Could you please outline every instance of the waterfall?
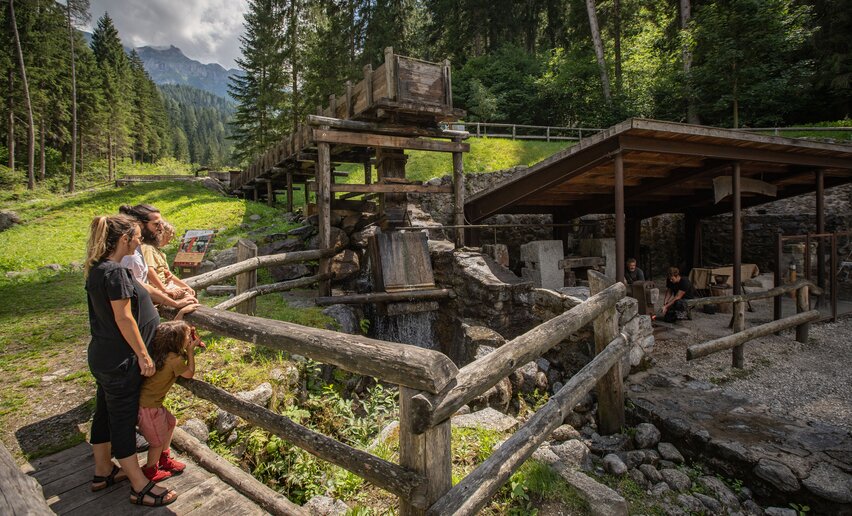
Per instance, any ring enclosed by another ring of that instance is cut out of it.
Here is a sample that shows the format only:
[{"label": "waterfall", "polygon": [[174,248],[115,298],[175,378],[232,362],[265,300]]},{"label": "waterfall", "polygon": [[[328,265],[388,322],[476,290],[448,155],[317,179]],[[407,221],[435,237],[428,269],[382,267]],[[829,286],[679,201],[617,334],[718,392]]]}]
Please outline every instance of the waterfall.
[{"label": "waterfall", "polygon": [[433,324],[436,318],[436,312],[421,312],[410,314],[403,314],[391,316],[384,316],[376,315],[374,319],[374,337],[381,340],[409,344],[428,349],[437,349],[434,337]]}]

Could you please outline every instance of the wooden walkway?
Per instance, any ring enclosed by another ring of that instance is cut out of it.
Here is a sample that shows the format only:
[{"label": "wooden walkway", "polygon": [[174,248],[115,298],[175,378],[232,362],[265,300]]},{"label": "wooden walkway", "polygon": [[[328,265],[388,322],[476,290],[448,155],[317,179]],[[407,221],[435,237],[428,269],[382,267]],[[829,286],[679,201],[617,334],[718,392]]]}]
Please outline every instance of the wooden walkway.
[{"label": "wooden walkway", "polygon": [[[92,475],[92,457],[91,446],[86,442],[53,455],[35,460],[23,466],[24,472],[37,480],[43,489],[45,499],[52,510],[58,514],[81,515],[108,514],[112,516],[141,514],[148,515],[174,514],[179,515],[197,515],[236,514],[243,516],[267,514],[253,502],[222,481],[216,476],[197,465],[185,456],[175,456],[187,464],[186,472],[159,484],[178,491],[179,497],[174,503],[162,508],[150,508],[129,504],[130,483],[125,481],[93,494],[89,489]],[[139,454],[140,461],[144,460],[144,454]]]}]

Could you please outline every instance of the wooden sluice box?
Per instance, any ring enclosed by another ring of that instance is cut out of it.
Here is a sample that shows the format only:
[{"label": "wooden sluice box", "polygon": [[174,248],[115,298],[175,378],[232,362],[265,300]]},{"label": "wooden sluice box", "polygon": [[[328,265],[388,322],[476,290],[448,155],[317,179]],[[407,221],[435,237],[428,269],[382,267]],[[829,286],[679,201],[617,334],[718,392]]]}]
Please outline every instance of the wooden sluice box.
[{"label": "wooden sluice box", "polygon": [[[372,269],[374,292],[413,292],[436,289],[435,282],[428,249],[427,234],[423,232],[410,233],[394,231],[386,233],[380,233],[370,238],[369,247]],[[439,309],[437,301],[376,303],[378,313],[382,315],[396,315],[432,311]]]}]

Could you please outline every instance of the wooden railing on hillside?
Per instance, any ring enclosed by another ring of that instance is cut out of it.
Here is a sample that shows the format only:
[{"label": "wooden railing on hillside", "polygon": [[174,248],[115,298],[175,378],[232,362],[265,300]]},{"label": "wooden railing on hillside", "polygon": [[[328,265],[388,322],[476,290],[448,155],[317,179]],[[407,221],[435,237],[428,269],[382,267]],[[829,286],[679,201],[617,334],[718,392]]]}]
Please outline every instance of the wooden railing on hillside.
[{"label": "wooden railing on hillside", "polygon": [[[821,289],[808,280],[800,280],[791,284],[779,286],[768,290],[743,294],[700,298],[687,300],[688,307],[695,308],[702,306],[723,303],[733,303],[733,317],[732,324],[733,334],[712,340],[692,345],[687,348],[687,360],[697,359],[723,350],[732,349],[732,367],[742,368],[744,364],[744,344],[750,340],[779,332],[792,327],[796,327],[796,341],[806,343],[808,339],[809,323],[815,321],[821,317],[819,310],[809,310],[809,291],[817,295],[822,293]],[[796,315],[774,321],[747,329],[745,327],[745,306],[749,301],[772,298],[777,298],[792,292],[796,292]]]},{"label": "wooden railing on hillside", "polygon": [[[189,322],[221,335],[300,355],[358,374],[370,376],[400,386],[400,464],[390,462],[310,430],[281,415],[246,402],[214,386],[198,380],[180,380],[180,384],[197,395],[265,429],[323,459],[348,470],[399,497],[401,514],[473,514],[483,507],[509,477],[564,420],[565,415],[598,383],[601,433],[618,431],[624,423],[620,360],[629,348],[626,337],[617,333],[616,303],[625,296],[625,287],[591,271],[590,278],[594,295],[583,303],[520,336],[460,370],[442,353],[409,345],[388,342],[202,307],[185,317]],[[451,477],[451,416],[464,405],[479,396],[522,365],[537,358],[590,322],[594,324],[598,355],[579,372],[490,457],[453,488]],[[192,279],[196,288],[219,281],[224,277],[276,263],[286,263],[311,256],[305,252],[255,258]]]}]

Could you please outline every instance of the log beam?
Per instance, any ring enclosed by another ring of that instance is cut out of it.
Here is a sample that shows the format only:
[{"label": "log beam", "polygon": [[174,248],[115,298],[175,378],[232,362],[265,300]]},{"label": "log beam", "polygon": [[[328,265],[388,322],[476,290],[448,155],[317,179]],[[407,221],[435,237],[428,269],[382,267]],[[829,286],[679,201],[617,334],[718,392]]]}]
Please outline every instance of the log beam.
[{"label": "log beam", "polygon": [[409,149],[442,152],[470,152],[470,145],[466,143],[447,142],[410,137],[405,137],[386,135],[380,135],[347,131],[338,131],[327,129],[313,129],[313,138],[316,143],[356,145],[366,147],[378,147],[394,149]]},{"label": "log beam", "polygon": [[[330,275],[315,275],[292,280],[257,286],[243,292],[215,306],[214,309],[221,310],[228,310],[238,305],[243,302],[261,295],[289,290],[310,285],[322,280],[329,279]],[[208,287],[208,294],[210,292]]]},{"label": "log beam", "polygon": [[453,382],[437,394],[420,393],[412,398],[412,428],[417,433],[421,433],[447,419],[460,408],[510,374],[518,367],[538,357],[584,326],[592,322],[602,311],[614,306],[616,302],[625,296],[626,288],[623,283],[618,283],[591,297],[583,303],[527,332],[502,346],[493,352],[461,369]]},{"label": "log beam", "polygon": [[185,282],[196,291],[217,283],[241,273],[265,267],[271,267],[285,264],[316,260],[336,254],[335,249],[302,251],[255,257],[206,273],[186,279]]},{"label": "log beam", "polygon": [[768,290],[751,292],[745,294],[698,298],[686,300],[687,307],[694,308],[712,304],[741,302],[747,302],[762,299],[777,297],[787,293],[795,291],[804,286],[809,287],[810,291],[816,295],[821,295],[823,291],[817,287],[810,281],[802,279],[790,284],[772,288]]},{"label": "log beam", "polygon": [[752,327],[741,332],[687,347],[687,360],[692,360],[739,346],[750,340],[772,334],[783,330],[819,319],[820,315],[819,311],[813,310],[764,324]]},{"label": "log beam", "polygon": [[[317,361],[334,365],[351,372],[375,377],[382,380],[434,393],[440,392],[457,374],[457,367],[442,353],[410,345],[394,343],[327,330],[307,327],[292,323],[255,317],[200,306],[184,318],[190,323],[220,335],[307,357]],[[161,312],[167,317],[174,316],[176,310],[162,308]]]},{"label": "log beam", "polygon": [[[620,362],[616,362],[611,369],[601,377],[596,386],[598,405],[599,432],[604,435],[618,434],[625,425],[624,396]],[[615,305],[602,312],[594,321],[594,330],[595,350],[596,354],[602,353],[611,341],[615,339],[618,333],[618,317]],[[613,284],[613,281],[597,271],[589,271],[588,276],[591,294],[597,294]]]},{"label": "log beam", "polygon": [[425,480],[421,475],[363,451],[344,444],[336,440],[311,430],[294,422],[290,419],[258,405],[240,399],[223,390],[208,383],[194,379],[178,378],[177,382],[197,396],[213,403],[224,410],[240,417],[252,424],[263,428],[320,458],[350,471],[378,486],[401,497],[412,500],[412,504],[425,505]]},{"label": "log beam", "polygon": [[450,289],[430,289],[428,290],[421,290],[394,292],[382,292],[336,296],[322,297],[316,298],[315,303],[319,306],[327,306],[337,304],[359,304],[393,302],[411,302],[429,300],[437,300],[456,297],[454,291]]}]

